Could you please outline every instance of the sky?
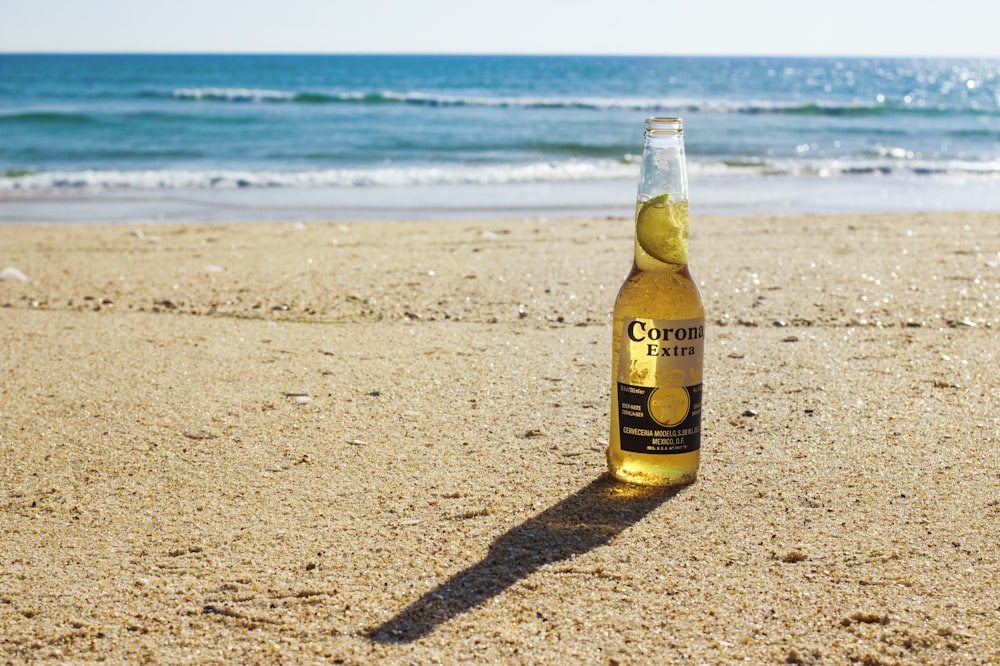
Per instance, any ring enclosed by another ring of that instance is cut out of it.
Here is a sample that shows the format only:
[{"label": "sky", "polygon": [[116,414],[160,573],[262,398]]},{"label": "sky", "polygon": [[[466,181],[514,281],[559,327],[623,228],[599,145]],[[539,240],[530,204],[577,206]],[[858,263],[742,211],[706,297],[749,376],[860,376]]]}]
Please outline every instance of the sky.
[{"label": "sky", "polygon": [[499,0],[170,0],[162,3],[139,0],[0,0],[0,52],[289,53],[456,53],[724,55],[925,56],[1000,57],[1000,2],[985,0],[825,0]]}]

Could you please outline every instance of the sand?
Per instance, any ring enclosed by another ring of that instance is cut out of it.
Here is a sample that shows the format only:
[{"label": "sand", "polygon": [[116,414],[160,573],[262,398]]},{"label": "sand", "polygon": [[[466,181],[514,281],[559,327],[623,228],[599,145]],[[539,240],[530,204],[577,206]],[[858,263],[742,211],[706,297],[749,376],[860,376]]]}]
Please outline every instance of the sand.
[{"label": "sand", "polygon": [[40,663],[631,664],[990,664],[1000,656],[1000,213],[693,218],[691,256],[708,310],[703,455],[698,483],[672,492],[622,486],[606,478],[611,304],[632,258],[631,222],[623,219],[544,219],[400,223],[17,226],[0,230],[0,433],[0,664]]}]

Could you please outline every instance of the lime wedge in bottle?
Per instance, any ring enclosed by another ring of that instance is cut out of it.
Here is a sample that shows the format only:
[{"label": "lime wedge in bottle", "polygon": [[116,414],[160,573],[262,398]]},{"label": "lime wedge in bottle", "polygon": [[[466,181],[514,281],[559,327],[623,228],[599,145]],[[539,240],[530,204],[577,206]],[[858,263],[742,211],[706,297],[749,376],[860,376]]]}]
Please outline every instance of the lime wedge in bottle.
[{"label": "lime wedge in bottle", "polygon": [[676,265],[685,265],[687,261],[687,208],[684,201],[668,202],[669,194],[663,194],[647,201],[639,208],[636,219],[636,238],[640,246],[647,254],[660,261]]}]

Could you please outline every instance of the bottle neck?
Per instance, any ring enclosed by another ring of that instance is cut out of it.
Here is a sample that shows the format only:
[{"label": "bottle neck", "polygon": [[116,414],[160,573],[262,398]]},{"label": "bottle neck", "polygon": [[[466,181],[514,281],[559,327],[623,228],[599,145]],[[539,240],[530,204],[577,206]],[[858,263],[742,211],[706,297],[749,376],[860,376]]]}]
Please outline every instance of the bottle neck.
[{"label": "bottle neck", "polygon": [[683,125],[679,119],[653,118],[646,121],[645,139],[638,191],[638,203],[666,194],[670,199],[687,201],[688,195],[688,187],[686,170]]},{"label": "bottle neck", "polygon": [[665,118],[652,118],[646,121],[645,140],[637,195],[636,216],[635,269],[646,271],[676,271],[686,269],[688,242],[688,197],[683,130],[683,124],[679,119]]}]

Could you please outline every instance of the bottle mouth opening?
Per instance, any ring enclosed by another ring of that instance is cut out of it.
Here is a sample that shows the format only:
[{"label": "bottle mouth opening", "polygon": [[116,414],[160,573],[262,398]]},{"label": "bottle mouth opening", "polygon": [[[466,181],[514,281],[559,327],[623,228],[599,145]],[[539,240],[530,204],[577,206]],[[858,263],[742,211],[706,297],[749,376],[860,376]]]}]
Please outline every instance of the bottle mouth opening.
[{"label": "bottle mouth opening", "polygon": [[645,120],[645,132],[647,136],[658,136],[677,135],[683,133],[683,122],[681,118],[665,117],[652,117]]}]

